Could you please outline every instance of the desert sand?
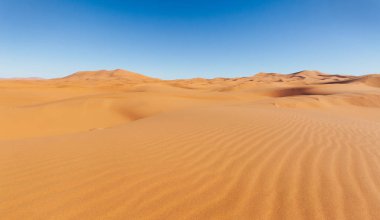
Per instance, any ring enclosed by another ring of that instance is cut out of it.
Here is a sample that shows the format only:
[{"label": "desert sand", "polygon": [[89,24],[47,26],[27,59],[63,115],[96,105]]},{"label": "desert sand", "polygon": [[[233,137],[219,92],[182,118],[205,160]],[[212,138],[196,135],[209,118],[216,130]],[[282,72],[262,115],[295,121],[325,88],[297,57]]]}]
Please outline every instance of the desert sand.
[{"label": "desert sand", "polygon": [[355,76],[323,74],[317,71],[304,71],[292,74],[262,73],[247,77],[233,78],[162,80],[119,69],[110,71],[82,71],[60,79],[4,79],[0,81],[0,219],[240,219],[380,219],[380,75]]}]

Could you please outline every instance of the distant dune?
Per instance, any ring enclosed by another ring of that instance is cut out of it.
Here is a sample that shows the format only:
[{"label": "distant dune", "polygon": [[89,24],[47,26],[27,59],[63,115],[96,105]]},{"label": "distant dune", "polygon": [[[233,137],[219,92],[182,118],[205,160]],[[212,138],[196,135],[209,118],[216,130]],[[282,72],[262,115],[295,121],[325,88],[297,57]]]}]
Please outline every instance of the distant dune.
[{"label": "distant dune", "polygon": [[316,71],[303,71],[291,74],[261,73],[252,76],[232,78],[160,80],[122,69],[78,72],[63,78],[30,80],[10,79],[0,81],[0,219],[217,219],[380,219],[380,75],[355,76],[326,74]]},{"label": "distant dune", "polygon": [[109,71],[108,70],[90,71],[85,71],[77,72],[73,74],[63,78],[62,79],[75,81],[76,80],[127,80],[135,82],[143,82],[156,80],[157,79],[151,77],[145,76],[141,74],[136,73],[125,70],[119,69],[115,69],[117,70],[113,70]]}]

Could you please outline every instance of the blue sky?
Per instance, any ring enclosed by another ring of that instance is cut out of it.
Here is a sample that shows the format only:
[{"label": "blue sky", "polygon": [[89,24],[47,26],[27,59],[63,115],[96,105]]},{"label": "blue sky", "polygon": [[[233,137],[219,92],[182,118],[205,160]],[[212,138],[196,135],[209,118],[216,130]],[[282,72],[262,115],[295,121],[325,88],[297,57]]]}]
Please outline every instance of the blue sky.
[{"label": "blue sky", "polygon": [[290,73],[305,69],[313,69],[336,74],[357,74],[380,73],[380,0],[374,0],[221,0],[124,0],[0,0],[0,77],[25,77],[36,76],[45,78],[64,76],[79,70],[113,69],[122,68],[165,79],[199,77],[227,77],[251,75],[260,72],[275,72]]}]

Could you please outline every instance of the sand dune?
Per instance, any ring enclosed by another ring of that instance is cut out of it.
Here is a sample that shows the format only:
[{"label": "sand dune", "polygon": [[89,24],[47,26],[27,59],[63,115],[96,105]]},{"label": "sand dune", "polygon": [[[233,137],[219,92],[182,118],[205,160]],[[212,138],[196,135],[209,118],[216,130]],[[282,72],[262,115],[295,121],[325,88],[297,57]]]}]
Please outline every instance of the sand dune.
[{"label": "sand dune", "polygon": [[378,75],[371,75],[358,77],[323,74],[317,71],[303,71],[291,74],[260,73],[250,77],[176,80],[160,80],[121,70],[108,71],[80,72],[65,78],[48,80],[0,80],[0,219],[372,219],[380,219],[380,93]]},{"label": "sand dune", "polygon": [[119,69],[115,69],[117,70],[112,70],[86,71],[80,71],[63,78],[61,79],[70,80],[124,80],[122,79],[133,81],[138,81],[138,82],[146,80],[154,80],[154,78],[142,75],[142,74],[135,73],[130,71]]},{"label": "sand dune", "polygon": [[375,74],[371,75],[368,75],[359,79],[358,81],[370,86],[376,87],[380,87],[380,74]]}]

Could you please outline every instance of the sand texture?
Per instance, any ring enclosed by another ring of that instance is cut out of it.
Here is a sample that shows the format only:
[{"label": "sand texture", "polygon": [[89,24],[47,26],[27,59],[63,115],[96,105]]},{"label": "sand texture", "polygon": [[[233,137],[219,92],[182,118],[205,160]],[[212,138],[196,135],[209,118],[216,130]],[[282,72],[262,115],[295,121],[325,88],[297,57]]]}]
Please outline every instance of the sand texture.
[{"label": "sand texture", "polygon": [[233,78],[162,80],[123,70],[104,71],[80,72],[58,79],[16,79],[0,80],[0,219],[82,219],[175,219],[327,219],[350,219],[355,220],[380,219],[380,75],[352,76],[324,74],[316,71],[304,71],[292,74],[262,73],[247,77]]}]

